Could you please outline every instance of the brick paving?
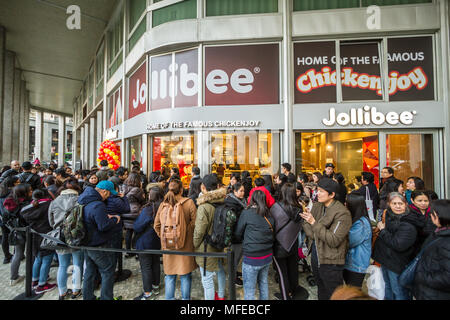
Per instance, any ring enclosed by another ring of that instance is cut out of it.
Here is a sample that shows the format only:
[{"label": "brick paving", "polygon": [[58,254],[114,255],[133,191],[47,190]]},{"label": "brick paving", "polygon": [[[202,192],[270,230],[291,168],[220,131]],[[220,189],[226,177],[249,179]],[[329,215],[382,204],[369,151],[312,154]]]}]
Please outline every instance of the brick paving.
[{"label": "brick paving", "polygon": [[[142,293],[142,280],[140,271],[139,262],[134,258],[124,259],[123,264],[124,269],[131,270],[132,274],[128,279],[122,282],[115,283],[114,288],[114,296],[122,296],[124,300],[132,300]],[[14,286],[10,286],[10,264],[3,264],[3,253],[0,249],[0,300],[11,300],[20,294],[25,293],[25,279]],[[191,300],[203,300],[203,291],[199,269],[193,272],[191,292]],[[306,281],[307,273],[299,273],[299,284],[308,290],[309,294],[309,300],[317,300],[317,287],[310,287]],[[279,292],[279,288],[274,279],[275,270],[271,267],[269,273],[269,299],[274,300],[274,293]],[[56,287],[54,290],[46,293],[39,300],[58,300],[58,291]],[[49,274],[51,279],[49,283],[56,283],[57,267],[52,267]],[[161,285],[160,295],[155,299],[160,300],[164,300],[164,277],[161,273]],[[243,289],[240,287],[236,287],[236,300],[243,300]],[[25,260],[23,260],[20,266],[19,275],[25,275]],[[178,279],[177,284],[177,288],[175,296],[178,300],[182,297],[179,288],[180,284]],[[71,277],[69,274],[68,283],[68,288],[71,288]],[[100,297],[100,290],[96,290],[95,295]],[[10,252],[14,252],[12,246]],[[228,296],[228,289],[226,295]],[[82,298],[78,298],[80,301]]]}]

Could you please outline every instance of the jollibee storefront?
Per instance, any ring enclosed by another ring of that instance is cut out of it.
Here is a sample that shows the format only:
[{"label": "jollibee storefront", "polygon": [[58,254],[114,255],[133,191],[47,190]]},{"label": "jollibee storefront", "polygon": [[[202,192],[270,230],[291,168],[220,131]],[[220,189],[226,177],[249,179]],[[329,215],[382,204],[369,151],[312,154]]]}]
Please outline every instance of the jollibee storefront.
[{"label": "jollibee storefront", "polygon": [[[286,106],[282,98],[284,70],[280,65],[282,46],[278,42],[209,45],[203,45],[144,57],[127,76],[124,114],[120,113],[123,90],[121,86],[113,90],[109,98],[107,113],[108,132],[124,144],[125,163],[138,160],[146,173],[159,170],[168,175],[172,167],[177,167],[185,186],[189,186],[193,166],[199,166],[202,175],[214,172],[227,184],[233,172],[249,171],[252,177],[278,172],[282,162],[292,162],[295,173],[323,171],[326,162],[334,162],[337,172],[342,172],[348,184],[357,181],[363,170],[373,172],[378,182],[380,167],[392,166],[397,177],[405,181],[411,176],[423,177],[427,187],[439,193],[442,189],[442,130],[445,126],[444,104],[438,101],[436,91],[436,68],[433,35],[403,36],[349,40],[293,41],[292,76],[289,89],[293,94],[292,105]],[[286,141],[291,141],[292,155],[287,156]],[[290,121],[293,131],[287,129]],[[339,72],[342,80],[337,82]]]}]

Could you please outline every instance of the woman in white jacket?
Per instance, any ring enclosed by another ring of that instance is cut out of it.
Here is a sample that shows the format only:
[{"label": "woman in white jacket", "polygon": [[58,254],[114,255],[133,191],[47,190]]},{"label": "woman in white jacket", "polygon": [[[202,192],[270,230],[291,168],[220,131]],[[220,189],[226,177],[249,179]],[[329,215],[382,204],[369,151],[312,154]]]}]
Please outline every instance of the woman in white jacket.
[{"label": "woman in white jacket", "polygon": [[[81,295],[81,289],[83,265],[83,255],[81,250],[63,249],[55,251],[58,255],[59,265],[57,276],[57,281],[59,293],[59,300],[63,300],[70,296],[73,300]],[[51,202],[49,209],[49,218],[50,226],[55,229],[61,226],[66,216],[77,204],[78,196],[82,191],[76,179],[72,178],[65,181],[61,189],[60,194],[55,200]],[[67,277],[68,279],[67,269],[70,265],[71,257],[73,260],[73,271],[72,276],[73,292],[67,289]]]}]

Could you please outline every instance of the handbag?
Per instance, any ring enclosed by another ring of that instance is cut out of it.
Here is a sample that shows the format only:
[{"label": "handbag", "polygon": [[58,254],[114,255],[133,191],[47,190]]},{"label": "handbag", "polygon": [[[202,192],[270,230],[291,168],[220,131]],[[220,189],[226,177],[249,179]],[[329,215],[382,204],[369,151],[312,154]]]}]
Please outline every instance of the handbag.
[{"label": "handbag", "polygon": [[371,200],[370,194],[368,186],[366,186],[366,197],[365,201],[368,213],[370,220],[375,222],[376,220],[374,216],[373,205],[373,200]]},{"label": "handbag", "polygon": [[61,245],[66,246],[64,236],[64,234],[62,230],[62,227],[60,226],[51,231],[46,234],[40,234],[40,236],[44,238],[43,239],[41,243],[41,248],[45,248],[47,250],[53,250],[61,247]]},{"label": "handbag", "polygon": [[440,238],[432,240],[427,246],[426,246],[421,249],[421,250],[417,255],[405,268],[402,272],[399,277],[399,284],[403,287],[412,290],[413,285],[415,277],[415,275],[418,263],[420,260],[425,250],[438,241]]},{"label": "handbag", "polygon": [[366,273],[370,274],[367,280],[368,295],[379,300],[384,300],[385,292],[385,283],[382,272],[380,267],[376,265],[370,265],[367,269]]}]

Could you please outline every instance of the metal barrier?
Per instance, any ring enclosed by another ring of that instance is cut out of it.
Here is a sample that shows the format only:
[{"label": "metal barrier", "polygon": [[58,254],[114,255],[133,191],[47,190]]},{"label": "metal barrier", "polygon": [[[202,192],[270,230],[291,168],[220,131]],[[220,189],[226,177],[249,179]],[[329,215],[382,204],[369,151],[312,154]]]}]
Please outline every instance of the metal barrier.
[{"label": "metal barrier", "polygon": [[[58,249],[66,249],[68,248],[78,250],[88,250],[110,252],[142,254],[160,254],[179,255],[204,257],[223,258],[227,259],[228,277],[229,300],[236,300],[236,290],[235,285],[236,271],[234,265],[234,253],[232,250],[220,253],[211,253],[189,252],[166,250],[137,250],[121,249],[97,247],[71,246],[65,244],[58,247],[50,247],[52,248],[40,247],[43,249],[49,249],[53,250]],[[43,294],[37,295],[32,290],[32,242],[34,234],[36,234],[44,238],[55,240],[55,238],[51,237],[46,234],[42,234],[35,231],[28,227],[24,228],[16,228],[17,231],[26,231],[26,270],[25,293],[14,298],[14,300],[30,300],[39,299]]]}]

